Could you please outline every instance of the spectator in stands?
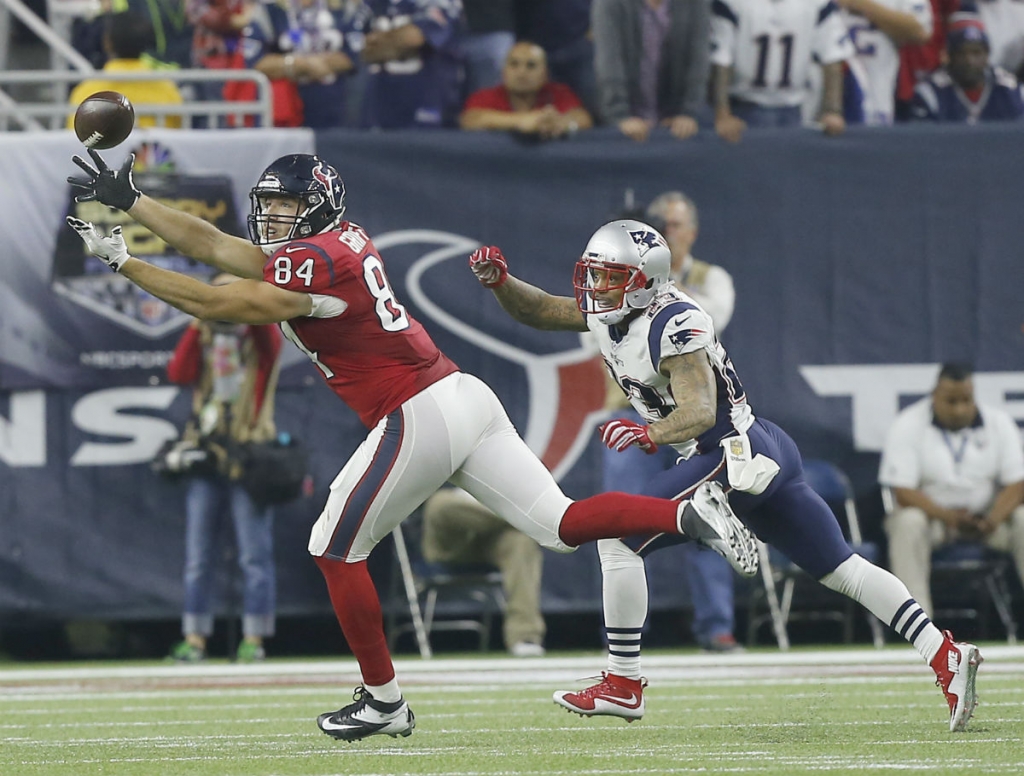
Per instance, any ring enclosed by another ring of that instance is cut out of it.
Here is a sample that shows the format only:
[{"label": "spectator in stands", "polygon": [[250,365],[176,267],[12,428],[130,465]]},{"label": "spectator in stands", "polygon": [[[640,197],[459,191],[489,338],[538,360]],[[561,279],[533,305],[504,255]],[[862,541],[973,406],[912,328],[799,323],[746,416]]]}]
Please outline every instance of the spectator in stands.
[{"label": "spectator in stands", "polygon": [[504,64],[508,54],[515,42],[515,0],[463,0],[466,22],[466,31],[462,38],[460,46],[464,61],[465,73],[464,94],[471,95],[480,90],[493,87],[501,83]]},{"label": "spectator in stands", "polygon": [[185,8],[185,0],[111,0],[111,10],[115,13],[131,11],[148,19],[153,29],[153,38],[147,48],[145,57],[150,57],[161,64],[185,68],[191,67],[193,31],[188,21]]},{"label": "spectator in stands", "polygon": [[989,37],[990,53],[990,64],[1002,68],[1015,75],[1020,81],[1024,74],[1024,3],[1019,0],[978,0],[977,11]]},{"label": "spectator in stands", "polygon": [[[272,507],[256,503],[237,479],[233,455],[217,456],[214,469],[188,477],[186,504],[183,641],[174,647],[169,657],[179,662],[194,662],[206,658],[206,641],[213,631],[214,586],[220,554],[218,546],[223,522],[231,517],[238,547],[238,562],[243,574],[243,638],[235,656],[241,663],[264,659],[263,639],[275,633],[275,580]],[[201,440],[207,449],[229,451],[241,444],[274,438],[273,407],[281,337],[274,325],[251,326],[195,320],[181,338],[168,365],[168,377],[173,383],[194,386],[192,417],[183,436]],[[221,273],[213,278],[212,285],[223,285],[238,279]]]},{"label": "spectator in stands", "polygon": [[566,84],[580,99],[592,117],[599,114],[594,66],[594,49],[590,25],[591,0],[517,0],[517,39],[536,42],[545,50],[551,80]]},{"label": "spectator in stands", "polygon": [[932,73],[946,60],[946,39],[949,17],[959,9],[962,0],[930,0],[932,15],[932,33],[928,41],[919,45],[906,45],[899,49],[900,65],[897,83],[895,102],[895,119],[899,122],[908,121],[910,117],[910,107],[917,83]]},{"label": "spectator in stands", "polygon": [[807,95],[807,80],[814,61],[822,65],[823,92],[818,118],[826,135],[839,135],[846,129],[843,111],[843,62],[855,53],[845,25],[833,0],[779,0],[769,3],[758,0],[715,0],[712,17],[712,89],[716,133],[729,142],[739,142],[747,127],[796,127],[802,125],[801,106]]},{"label": "spectator in stands", "polygon": [[941,68],[917,85],[911,108],[912,118],[919,121],[954,122],[972,124],[979,122],[1018,120],[1024,115],[1024,102],[1019,85],[1015,77],[1001,68],[989,65],[989,42],[984,27],[976,14],[959,12],[951,17],[947,38],[948,65]]},{"label": "spectator in stands", "polygon": [[[158,116],[145,110],[145,105],[166,105],[181,104],[183,99],[175,83],[170,80],[150,80],[128,81],[105,79],[98,77],[80,82],[72,91],[69,97],[69,105],[76,107],[88,96],[99,91],[117,91],[125,95],[132,103],[136,111],[136,125],[142,127],[165,126],[175,128],[182,127],[181,115],[168,115]],[[104,17],[105,22],[104,45],[108,58],[102,72],[113,73],[152,72],[152,66],[141,58],[152,39],[152,29],[147,18],[132,12],[123,12]],[[68,129],[73,127],[73,114],[67,120]]]},{"label": "spectator in stands", "polygon": [[437,563],[490,564],[500,569],[506,606],[503,630],[505,646],[511,655],[518,657],[544,656],[543,641],[546,627],[540,606],[543,558],[541,549],[537,542],[505,522],[463,490],[456,488],[443,488],[428,499],[424,506],[423,555],[428,562]]},{"label": "spectator in stands", "polygon": [[1018,426],[1005,411],[975,403],[971,368],[957,364],[943,364],[931,395],[902,410],[889,431],[880,462],[880,484],[892,491],[894,511],[886,517],[891,571],[902,580],[926,613],[933,615],[930,581],[931,554],[936,547],[954,542],[975,542],[1013,553],[1019,577],[1024,580],[1024,458]]},{"label": "spectator in stands", "polygon": [[455,126],[461,103],[461,75],[460,46],[462,6],[460,0],[364,0],[373,15],[361,56],[368,69],[363,108],[363,125],[369,128],[393,129]]},{"label": "spectator in stands", "polygon": [[856,52],[847,61],[848,70],[846,80],[844,114],[847,123],[862,123],[870,125],[888,125],[894,123],[895,93],[900,63],[899,48],[905,45],[922,45],[930,39],[932,31],[932,13],[930,0],[837,0]]},{"label": "spectator in stands", "polygon": [[266,74],[274,86],[274,125],[279,126],[305,126],[315,128],[339,127],[346,123],[347,113],[345,76],[355,71],[358,45],[367,21],[365,14],[328,9],[326,0],[282,0],[281,4],[266,4],[267,20],[261,23],[258,18],[245,28],[243,46],[246,65]]},{"label": "spectator in stands", "polygon": [[[662,231],[671,251],[670,280],[693,299],[709,314],[719,338],[730,321],[735,306],[735,292],[731,276],[724,268],[693,258],[691,249],[698,235],[698,211],[692,200],[680,191],[668,191],[659,195],[648,206],[644,220]],[[682,568],[689,587],[693,610],[692,631],[697,642],[705,651],[728,652],[740,649],[734,635],[734,576],[731,567],[722,557],[695,544],[687,544],[674,550],[683,557]],[[675,465],[679,453],[661,448],[651,456],[635,447],[620,452],[607,449],[603,451],[604,490],[645,493],[650,479]],[[639,423],[644,422],[631,406],[617,383],[609,379],[606,409],[614,410],[615,415]]]},{"label": "spectator in stands", "polygon": [[[242,31],[251,23],[256,2],[252,0],[186,0],[186,14],[194,30],[192,52],[192,67],[204,69],[230,69],[245,67],[241,49]],[[218,101],[224,99],[224,82],[202,81],[197,84],[198,97],[203,100]],[[206,117],[196,117],[193,121],[194,127],[206,127]]]},{"label": "spectator in stands", "polygon": [[656,124],[668,126],[673,136],[683,140],[696,134],[699,128],[698,120],[705,105],[708,73],[708,46],[709,0],[646,0],[642,3],[631,0],[593,0],[592,19],[595,50],[595,67],[602,122],[616,125],[623,134],[636,141],[645,141]]},{"label": "spectator in stands", "polygon": [[567,86],[549,81],[544,51],[538,45],[527,42],[519,42],[508,52],[503,71],[503,83],[495,87],[478,91],[469,96],[460,119],[460,126],[466,130],[508,130],[545,139],[550,139],[573,134],[580,129],[589,129],[592,125],[592,119],[579,100]]},{"label": "spectator in stands", "polygon": [[99,0],[90,16],[77,16],[72,20],[70,42],[73,48],[90,62],[95,69],[102,69],[108,58],[103,41],[106,24],[106,18],[111,12],[112,0]]}]

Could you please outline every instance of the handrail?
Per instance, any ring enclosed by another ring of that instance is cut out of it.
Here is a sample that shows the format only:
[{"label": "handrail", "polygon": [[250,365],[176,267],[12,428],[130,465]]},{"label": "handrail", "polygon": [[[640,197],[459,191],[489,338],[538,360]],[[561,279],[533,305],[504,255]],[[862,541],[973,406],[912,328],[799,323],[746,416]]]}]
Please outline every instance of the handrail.
[{"label": "handrail", "polygon": [[77,70],[80,78],[82,73],[94,73],[95,69],[90,62],[61,37],[42,19],[20,0],[0,0],[0,4],[4,5],[51,48]]},{"label": "handrail", "polygon": [[[137,115],[153,115],[159,120],[170,114],[184,117],[207,116],[212,120],[220,116],[257,116],[264,127],[272,126],[272,94],[270,82],[266,75],[256,70],[232,69],[181,69],[177,70],[138,72],[96,72],[93,77],[98,80],[131,82],[146,81],[172,81],[176,83],[240,81],[254,82],[258,86],[256,99],[249,101],[188,101],[176,104],[142,104],[135,106]],[[12,120],[25,129],[41,129],[35,118],[61,119],[55,129],[63,129],[68,116],[78,107],[67,103],[14,102],[9,99],[0,99],[0,130],[7,128],[8,121]],[[5,87],[12,84],[35,83],[73,84],[83,80],[83,74],[75,71],[38,71],[0,72],[0,95]]]}]

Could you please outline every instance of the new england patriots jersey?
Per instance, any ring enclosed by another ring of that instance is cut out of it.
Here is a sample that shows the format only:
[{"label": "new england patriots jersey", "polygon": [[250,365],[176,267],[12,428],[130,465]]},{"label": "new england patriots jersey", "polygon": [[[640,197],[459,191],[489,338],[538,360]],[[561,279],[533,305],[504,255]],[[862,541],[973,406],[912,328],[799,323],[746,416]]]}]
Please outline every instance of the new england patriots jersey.
[{"label": "new england patriots jersey", "polygon": [[400,128],[418,126],[441,126],[453,122],[460,106],[460,77],[461,57],[459,42],[462,8],[461,0],[364,0],[372,13],[371,31],[384,32],[412,24],[419,28],[427,41],[416,56],[401,60],[367,65],[369,75],[363,100],[363,125],[370,128]]},{"label": "new england patriots jersey", "polygon": [[651,304],[639,315],[630,320],[627,329],[602,324],[592,315],[587,316],[587,326],[594,335],[612,377],[627,395],[631,404],[648,423],[668,416],[677,406],[671,392],[669,378],[658,370],[664,358],[702,350],[706,352],[716,379],[717,393],[716,423],[713,427],[696,439],[672,446],[685,458],[717,449],[721,440],[736,433],[745,433],[754,422],[754,416],[747,402],[744,390],[723,347],[716,337],[710,316],[690,297],[672,285],[667,283],[658,292]]},{"label": "new england patriots jersey", "polygon": [[425,388],[459,369],[438,348],[421,325],[410,315],[393,294],[381,258],[363,228],[345,221],[338,229],[288,244],[277,250],[264,266],[264,280],[280,288],[343,301],[334,303],[329,317],[299,317],[281,324],[282,332],[314,362],[336,394],[357,413],[368,428]]},{"label": "new england patriots jersey", "polygon": [[[364,12],[329,11],[323,0],[303,8],[297,3],[283,7],[273,2],[259,7],[266,16],[261,15],[243,31],[242,52],[246,67],[253,68],[266,54],[313,54],[336,51],[344,53],[355,62],[369,16]],[[302,125],[314,128],[343,127],[346,117],[346,75],[329,77],[320,82],[298,83],[298,90],[303,102],[304,116]]]},{"label": "new england patriots jersey", "polygon": [[711,64],[733,68],[730,96],[766,107],[798,107],[805,99],[810,69],[814,61],[827,64],[848,59],[854,52],[846,27],[833,0],[712,0]]},{"label": "new england patriots jersey", "polygon": [[[893,123],[895,91],[900,64],[899,49],[892,39],[864,17],[842,8],[841,14],[847,26],[856,55],[847,60],[853,84],[847,83],[847,89],[852,89],[859,98],[859,110],[863,123],[871,125],[887,125]],[[933,18],[930,0],[874,0],[879,4],[894,11],[910,14],[923,26],[930,37],[932,32]]]},{"label": "new england patriots jersey", "polygon": [[984,121],[1019,120],[1024,114],[1024,100],[1016,78],[1000,68],[989,67],[986,72],[985,83],[978,101],[972,101],[954,81],[943,67],[917,85],[911,107],[912,117],[916,120],[943,122],[958,122],[971,124]]}]

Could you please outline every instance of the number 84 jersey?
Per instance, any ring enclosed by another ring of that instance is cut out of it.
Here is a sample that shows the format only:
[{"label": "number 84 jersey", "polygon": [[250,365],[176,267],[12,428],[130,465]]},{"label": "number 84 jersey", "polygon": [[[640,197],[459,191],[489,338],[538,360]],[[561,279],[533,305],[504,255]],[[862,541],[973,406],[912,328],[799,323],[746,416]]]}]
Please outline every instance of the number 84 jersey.
[{"label": "number 84 jersey", "polygon": [[279,287],[311,295],[314,307],[312,315],[281,323],[282,332],[313,361],[333,391],[358,414],[369,429],[411,397],[459,368],[441,352],[422,326],[407,311],[394,295],[379,254],[364,230],[351,222],[343,222],[338,229],[284,245],[264,265],[264,280]]},{"label": "number 84 jersey", "polygon": [[628,327],[602,325],[594,316],[587,316],[588,327],[594,334],[611,375],[626,394],[634,408],[649,423],[668,416],[678,406],[667,377],[659,369],[664,359],[697,351],[705,351],[714,374],[717,392],[716,420],[714,426],[695,440],[672,446],[684,457],[717,451],[722,439],[748,430],[755,420],[743,387],[724,348],[717,339],[710,316],[690,297],[672,285],[665,284],[647,308],[628,322]]}]

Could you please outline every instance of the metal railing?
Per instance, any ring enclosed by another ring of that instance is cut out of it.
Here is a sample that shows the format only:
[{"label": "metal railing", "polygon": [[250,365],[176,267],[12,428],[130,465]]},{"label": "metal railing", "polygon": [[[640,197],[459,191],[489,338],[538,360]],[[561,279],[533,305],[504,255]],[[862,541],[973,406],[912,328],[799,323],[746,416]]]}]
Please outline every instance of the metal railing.
[{"label": "metal railing", "polygon": [[260,71],[232,69],[182,69],[175,70],[144,72],[117,72],[95,71],[90,74],[72,71],[36,71],[0,72],[0,132],[14,128],[30,131],[65,128],[68,117],[78,108],[66,102],[16,102],[4,89],[13,84],[47,84],[68,87],[87,78],[113,82],[174,81],[178,86],[203,82],[242,81],[256,83],[258,96],[252,101],[188,101],[178,104],[135,104],[136,116],[154,116],[157,126],[164,125],[167,116],[180,116],[186,128],[194,116],[206,117],[208,126],[217,127],[220,117],[233,117],[235,126],[244,126],[246,117],[255,117],[259,126],[272,127],[272,92],[269,79]]}]

